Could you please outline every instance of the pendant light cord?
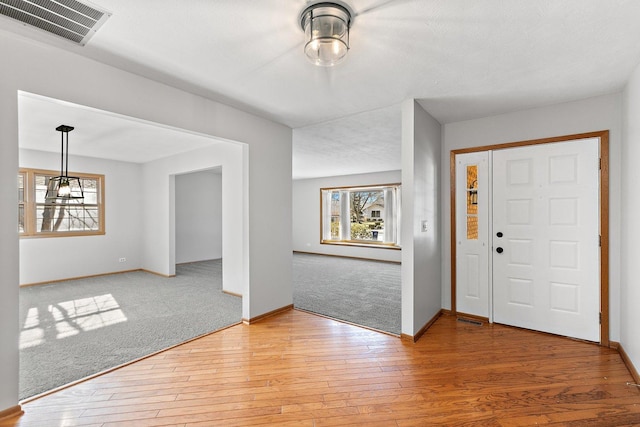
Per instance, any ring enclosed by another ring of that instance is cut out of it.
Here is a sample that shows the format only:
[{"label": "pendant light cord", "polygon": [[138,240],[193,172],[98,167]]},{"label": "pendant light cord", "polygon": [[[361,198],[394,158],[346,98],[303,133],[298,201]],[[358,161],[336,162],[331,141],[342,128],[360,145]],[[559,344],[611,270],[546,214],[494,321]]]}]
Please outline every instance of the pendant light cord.
[{"label": "pendant light cord", "polygon": [[60,176],[63,176],[64,164],[64,132],[61,132],[61,165]]},{"label": "pendant light cord", "polygon": [[65,157],[65,172],[64,176],[67,177],[68,177],[68,159],[69,155],[68,144],[68,132],[69,131],[65,132],[67,136],[66,140]]}]

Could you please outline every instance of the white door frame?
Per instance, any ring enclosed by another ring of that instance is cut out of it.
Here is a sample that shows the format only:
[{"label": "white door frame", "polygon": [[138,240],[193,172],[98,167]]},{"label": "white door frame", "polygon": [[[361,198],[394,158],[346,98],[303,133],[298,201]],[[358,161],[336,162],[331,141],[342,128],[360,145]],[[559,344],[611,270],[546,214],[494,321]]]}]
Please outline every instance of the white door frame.
[{"label": "white door frame", "polygon": [[609,174],[608,170],[609,160],[609,130],[532,140],[454,150],[450,154],[450,196],[451,268],[451,312],[457,315],[456,300],[456,203],[456,166],[455,155],[460,154],[524,146],[593,138],[599,138],[600,154],[600,192],[599,196],[600,202],[600,237],[601,241],[600,250],[600,345],[609,347],[609,336]]}]

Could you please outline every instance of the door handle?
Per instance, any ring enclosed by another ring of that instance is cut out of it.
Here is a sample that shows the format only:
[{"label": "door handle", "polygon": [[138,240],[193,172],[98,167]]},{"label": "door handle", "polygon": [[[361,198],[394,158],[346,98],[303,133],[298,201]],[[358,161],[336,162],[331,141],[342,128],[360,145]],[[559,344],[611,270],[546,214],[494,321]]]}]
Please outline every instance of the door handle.
[{"label": "door handle", "polygon": [[497,234],[496,234],[498,238],[502,238],[503,237],[503,233],[501,232],[497,232]]},{"label": "door handle", "polygon": [[500,254],[504,252],[502,251],[504,251],[502,247],[497,247],[496,250],[496,252]]}]

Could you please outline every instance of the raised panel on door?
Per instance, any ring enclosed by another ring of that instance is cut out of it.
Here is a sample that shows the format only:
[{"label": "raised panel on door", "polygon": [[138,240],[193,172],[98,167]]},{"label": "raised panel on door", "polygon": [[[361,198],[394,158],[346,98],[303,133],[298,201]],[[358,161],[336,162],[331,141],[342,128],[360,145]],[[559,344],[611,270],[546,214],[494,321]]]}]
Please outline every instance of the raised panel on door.
[{"label": "raised panel on door", "polygon": [[[495,322],[593,341],[599,341],[600,284],[599,279],[599,139],[588,139],[497,150],[493,152],[493,294],[493,317]],[[503,237],[496,237],[499,231]]]},{"label": "raised panel on door", "polygon": [[488,161],[489,156],[487,152],[480,152],[456,155],[456,241],[456,308],[458,312],[483,317],[489,317],[490,308],[489,278],[488,215],[490,205],[489,194],[490,183]]}]

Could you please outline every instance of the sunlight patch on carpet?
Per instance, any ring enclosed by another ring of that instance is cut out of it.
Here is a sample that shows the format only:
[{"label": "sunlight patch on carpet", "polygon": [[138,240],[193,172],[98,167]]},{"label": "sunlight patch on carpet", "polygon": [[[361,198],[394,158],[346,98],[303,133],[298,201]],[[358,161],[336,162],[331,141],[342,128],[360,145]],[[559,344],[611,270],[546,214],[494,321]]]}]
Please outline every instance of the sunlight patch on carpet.
[{"label": "sunlight patch on carpet", "polygon": [[48,305],[47,312],[40,316],[40,310],[36,307],[29,308],[20,336],[20,349],[37,346],[45,342],[45,331],[50,328],[55,328],[56,334],[55,339],[61,339],[76,335],[82,332],[90,331],[127,321],[126,317],[115,298],[110,293],[87,298],[76,299]]}]

